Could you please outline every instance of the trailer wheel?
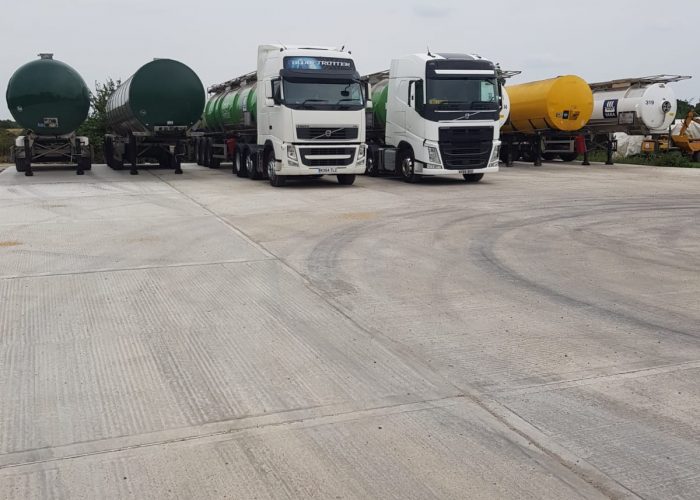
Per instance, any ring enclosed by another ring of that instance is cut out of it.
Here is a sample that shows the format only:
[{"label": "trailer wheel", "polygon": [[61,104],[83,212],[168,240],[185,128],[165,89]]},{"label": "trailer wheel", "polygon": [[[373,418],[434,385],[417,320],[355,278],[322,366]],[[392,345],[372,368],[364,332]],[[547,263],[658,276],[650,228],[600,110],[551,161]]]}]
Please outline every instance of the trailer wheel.
[{"label": "trailer wheel", "polygon": [[416,175],[414,171],[415,167],[415,162],[414,155],[413,151],[409,148],[405,148],[400,151],[399,156],[399,168],[401,176],[404,181],[408,183],[415,183],[418,179],[418,175]]},{"label": "trailer wheel", "polygon": [[267,172],[270,184],[275,187],[281,187],[285,185],[286,181],[286,176],[282,176],[277,174],[275,167],[276,167],[276,161],[274,153],[274,150],[269,150],[266,155],[266,162]]},{"label": "trailer wheel", "polygon": [[237,148],[235,159],[235,172],[238,177],[243,178],[247,177],[246,161],[247,161],[248,150],[245,148]]},{"label": "trailer wheel", "polygon": [[214,156],[216,150],[213,146],[213,139],[209,144],[208,153],[209,157],[208,158],[208,164],[209,168],[216,169],[220,168],[221,159]]},{"label": "trailer wheel", "polygon": [[356,176],[357,175],[351,174],[338,174],[337,177],[339,184],[344,185],[351,185],[355,182]]},{"label": "trailer wheel", "polygon": [[547,161],[552,161],[556,159],[557,155],[556,153],[542,153],[542,158]]},{"label": "trailer wheel", "polygon": [[476,183],[480,181],[484,176],[484,175],[485,174],[482,173],[478,174],[463,174],[464,180],[468,183]]},{"label": "trailer wheel", "polygon": [[571,152],[567,153],[560,153],[559,155],[561,159],[565,162],[569,162],[574,161],[578,158],[579,154],[575,152]]},{"label": "trailer wheel", "polygon": [[80,170],[86,171],[90,171],[92,166],[92,161],[90,157],[80,157],[78,160],[78,165]]}]

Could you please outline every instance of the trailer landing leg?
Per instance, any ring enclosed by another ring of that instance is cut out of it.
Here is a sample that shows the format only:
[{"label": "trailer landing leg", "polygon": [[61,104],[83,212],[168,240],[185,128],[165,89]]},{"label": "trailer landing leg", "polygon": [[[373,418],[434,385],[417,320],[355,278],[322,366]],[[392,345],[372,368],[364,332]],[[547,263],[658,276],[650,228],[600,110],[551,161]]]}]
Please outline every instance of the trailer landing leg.
[{"label": "trailer landing leg", "polygon": [[24,140],[25,162],[26,160],[25,171],[25,176],[33,176],[32,166],[31,164],[32,156],[29,138],[28,136],[25,136]]}]

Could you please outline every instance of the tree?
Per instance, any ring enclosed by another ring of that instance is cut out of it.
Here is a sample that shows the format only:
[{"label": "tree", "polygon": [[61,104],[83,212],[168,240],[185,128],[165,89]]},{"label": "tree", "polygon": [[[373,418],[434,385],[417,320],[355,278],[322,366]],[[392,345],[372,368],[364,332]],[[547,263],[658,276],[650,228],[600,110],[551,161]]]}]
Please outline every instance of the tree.
[{"label": "tree", "polygon": [[90,99],[91,104],[90,113],[87,119],[77,131],[77,135],[88,137],[94,151],[94,161],[99,162],[104,161],[103,147],[104,141],[104,136],[107,131],[106,105],[109,98],[112,94],[121,84],[121,79],[114,80],[109,78],[103,83],[95,82],[95,92],[91,92]]},{"label": "tree", "polygon": [[697,99],[692,98],[688,100],[677,99],[677,103],[678,107],[677,108],[676,119],[684,119],[687,115],[689,111],[694,110],[696,114],[700,114],[700,101],[693,103]]},{"label": "tree", "polygon": [[17,123],[12,120],[6,119],[0,119],[0,129],[16,129],[21,128]]}]

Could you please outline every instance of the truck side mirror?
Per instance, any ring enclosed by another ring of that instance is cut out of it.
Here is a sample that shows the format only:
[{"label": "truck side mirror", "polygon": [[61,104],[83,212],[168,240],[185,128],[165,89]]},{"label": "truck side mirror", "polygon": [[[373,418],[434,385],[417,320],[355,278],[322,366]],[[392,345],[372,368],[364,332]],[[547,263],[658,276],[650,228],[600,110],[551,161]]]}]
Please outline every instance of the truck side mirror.
[{"label": "truck side mirror", "polygon": [[363,85],[363,90],[365,97],[365,105],[366,109],[373,109],[373,104],[371,98],[371,86],[369,82],[368,81],[364,81],[362,85]]}]

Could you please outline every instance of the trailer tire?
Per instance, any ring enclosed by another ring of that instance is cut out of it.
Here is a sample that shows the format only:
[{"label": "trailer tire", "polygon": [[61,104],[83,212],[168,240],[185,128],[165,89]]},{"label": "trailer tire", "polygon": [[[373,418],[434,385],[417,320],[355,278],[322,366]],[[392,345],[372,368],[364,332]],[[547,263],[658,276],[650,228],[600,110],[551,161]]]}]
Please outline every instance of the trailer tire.
[{"label": "trailer tire", "polygon": [[26,172],[26,163],[24,158],[15,158],[15,164],[17,172],[23,173]]},{"label": "trailer tire", "polygon": [[569,162],[574,161],[578,158],[579,154],[575,152],[571,152],[569,153],[560,153],[559,156],[564,162]]},{"label": "trailer tire", "polygon": [[355,182],[356,176],[355,174],[338,174],[337,176],[337,180],[339,184],[348,186],[351,185]]},{"label": "trailer tire", "polygon": [[484,173],[481,173],[477,174],[463,174],[463,177],[466,183],[476,183],[480,181],[484,177]]},{"label": "trailer tire", "polygon": [[87,157],[80,157],[78,160],[78,165],[80,170],[86,171],[90,171],[92,167],[92,162],[91,158]]},{"label": "trailer tire", "polygon": [[271,148],[265,155],[265,163],[268,176],[270,184],[274,187],[281,187],[285,185],[286,181],[286,176],[282,176],[277,174],[275,167],[276,167],[276,162],[274,152]]},{"label": "trailer tire", "polygon": [[408,146],[399,151],[399,160],[398,165],[400,174],[403,180],[408,183],[413,183],[417,181],[419,177],[415,172],[415,160],[413,151]]},{"label": "trailer tire", "polygon": [[209,144],[208,153],[209,157],[208,158],[208,164],[209,168],[216,169],[220,168],[221,159],[214,156],[216,149],[213,145],[214,141],[213,138]]},{"label": "trailer tire", "polygon": [[556,153],[542,153],[542,159],[543,159],[547,161],[552,161],[556,159],[557,155]]},{"label": "trailer tire", "polygon": [[239,178],[243,178],[247,177],[246,162],[248,151],[246,148],[237,148],[236,152],[235,163],[235,168],[236,174]]}]

